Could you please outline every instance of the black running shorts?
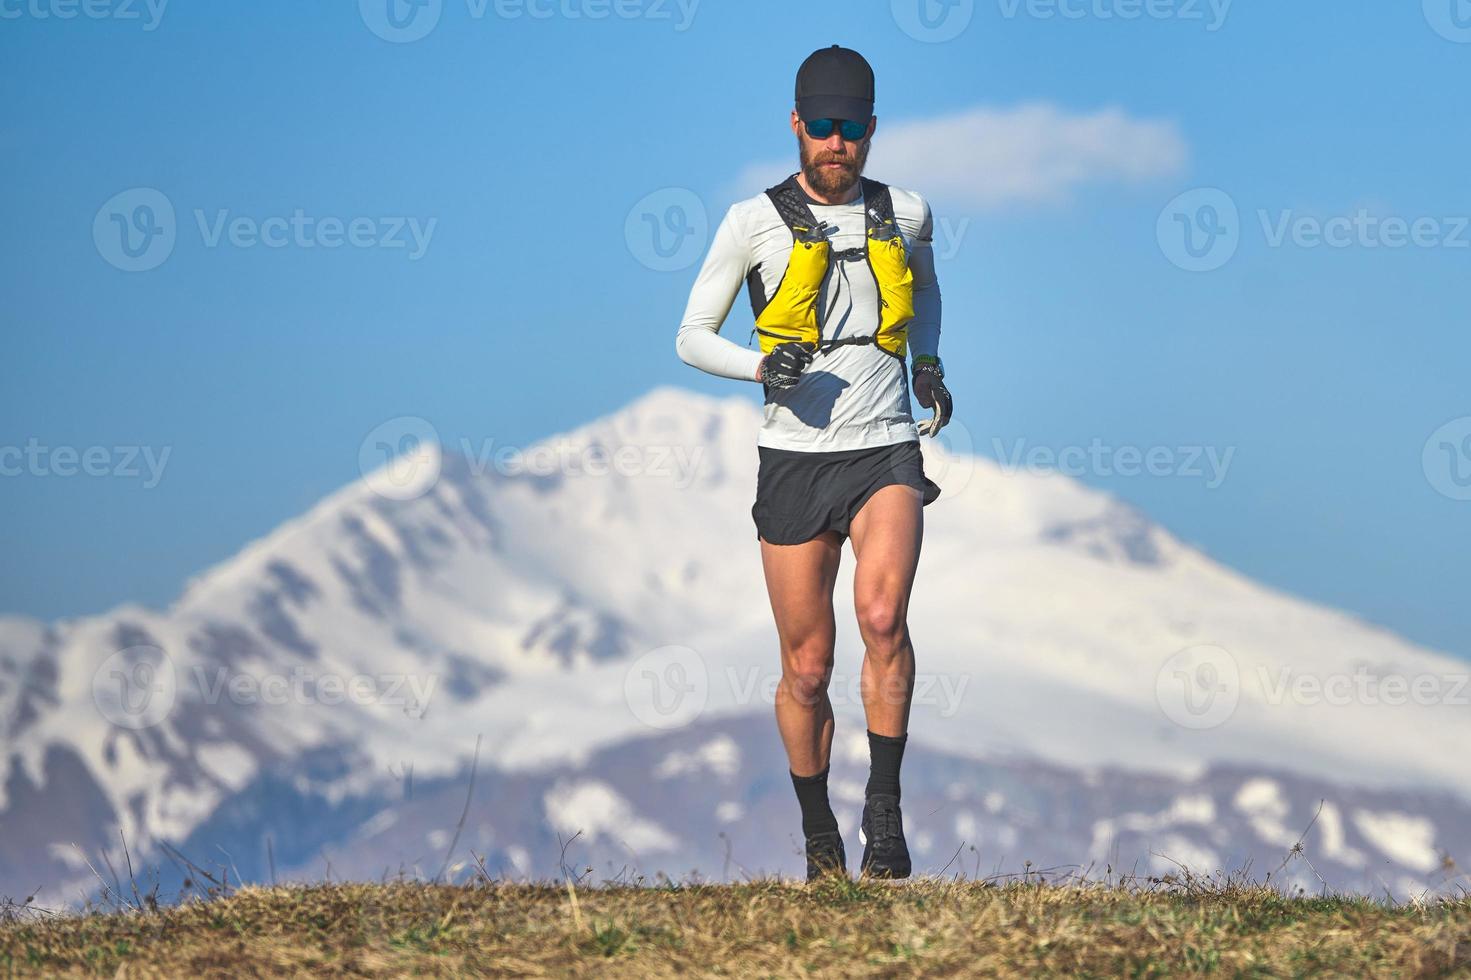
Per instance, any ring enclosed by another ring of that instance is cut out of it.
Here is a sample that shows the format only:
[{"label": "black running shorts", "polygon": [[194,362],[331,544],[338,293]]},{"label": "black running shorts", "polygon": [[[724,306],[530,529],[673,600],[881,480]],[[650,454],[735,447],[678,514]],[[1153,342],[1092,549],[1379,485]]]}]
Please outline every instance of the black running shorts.
[{"label": "black running shorts", "polygon": [[878,448],[836,452],[801,452],[758,447],[759,465],[756,498],[752,511],[758,537],[772,544],[796,544],[806,542],[831,529],[847,537],[852,519],[875,492],[888,485],[910,486],[922,493],[924,506],[933,502],[940,495],[940,488],[925,476],[919,442],[911,441]]}]

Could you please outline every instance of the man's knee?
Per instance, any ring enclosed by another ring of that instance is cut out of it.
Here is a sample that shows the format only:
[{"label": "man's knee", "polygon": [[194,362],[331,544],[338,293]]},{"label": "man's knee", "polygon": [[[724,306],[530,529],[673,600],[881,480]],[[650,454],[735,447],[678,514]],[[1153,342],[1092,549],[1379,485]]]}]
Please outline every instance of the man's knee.
[{"label": "man's knee", "polygon": [[860,631],[870,652],[880,655],[894,655],[903,647],[907,633],[906,622],[906,608],[896,597],[877,595],[872,597],[860,599],[856,604],[856,612]]},{"label": "man's knee", "polygon": [[833,643],[828,639],[818,637],[796,643],[783,651],[783,681],[793,695],[804,702],[808,702],[819,697],[826,688],[833,666]]}]

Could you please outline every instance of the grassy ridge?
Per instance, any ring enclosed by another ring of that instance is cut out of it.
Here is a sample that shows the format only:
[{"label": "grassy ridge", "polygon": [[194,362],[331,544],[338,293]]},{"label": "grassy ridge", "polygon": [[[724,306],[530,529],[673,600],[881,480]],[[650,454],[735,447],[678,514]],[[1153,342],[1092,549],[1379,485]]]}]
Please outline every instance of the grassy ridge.
[{"label": "grassy ridge", "polygon": [[1289,898],[1259,886],[1148,890],[1096,886],[994,885],[936,880],[892,886],[834,881],[810,887],[776,882],[648,888],[616,887],[571,890],[553,885],[438,886],[407,883],[245,889],[229,897],[150,912],[55,917],[31,914],[0,926],[0,969],[7,974],[156,976],[485,974],[522,975],[670,976],[680,973],[732,976],[902,976],[918,971],[950,974],[1217,975],[1288,976],[1325,971],[1339,975],[1471,975],[1471,900],[1396,907],[1365,899]]}]

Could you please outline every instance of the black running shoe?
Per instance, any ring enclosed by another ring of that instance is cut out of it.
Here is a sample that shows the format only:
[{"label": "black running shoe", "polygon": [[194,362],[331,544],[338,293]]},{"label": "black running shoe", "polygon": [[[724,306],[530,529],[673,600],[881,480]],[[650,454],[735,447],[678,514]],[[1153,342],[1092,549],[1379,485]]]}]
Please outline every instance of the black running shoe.
[{"label": "black running shoe", "polygon": [[836,874],[847,877],[845,848],[840,832],[834,831],[817,833],[806,838],[805,844],[807,867],[807,880],[811,882],[828,875]]},{"label": "black running shoe", "polygon": [[865,843],[861,867],[863,874],[879,879],[901,879],[911,875],[911,860],[903,832],[901,811],[898,796],[876,794],[867,798],[862,817],[862,830]]}]

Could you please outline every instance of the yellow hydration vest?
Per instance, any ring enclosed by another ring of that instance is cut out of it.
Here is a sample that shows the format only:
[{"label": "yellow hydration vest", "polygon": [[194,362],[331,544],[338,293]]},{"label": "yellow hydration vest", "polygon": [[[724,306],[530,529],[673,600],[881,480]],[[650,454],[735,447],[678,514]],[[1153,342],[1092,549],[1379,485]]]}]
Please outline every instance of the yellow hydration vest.
[{"label": "yellow hydration vest", "polygon": [[[824,227],[818,224],[794,176],[766,192],[793,236],[793,247],[784,273],[774,296],[766,300],[759,267],[750,271],[747,282],[762,353],[769,353],[780,343],[791,341],[810,343],[821,353],[838,346],[871,343],[902,360],[907,351],[907,325],[914,315],[913,279],[902,234],[896,222],[888,185],[862,178],[866,233],[866,247],[834,253]],[[846,260],[862,258],[875,279],[880,301],[880,316],[872,334],[823,340],[819,302],[820,292],[834,258]]]}]

